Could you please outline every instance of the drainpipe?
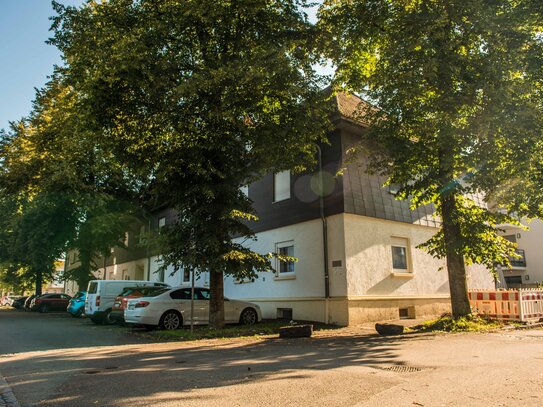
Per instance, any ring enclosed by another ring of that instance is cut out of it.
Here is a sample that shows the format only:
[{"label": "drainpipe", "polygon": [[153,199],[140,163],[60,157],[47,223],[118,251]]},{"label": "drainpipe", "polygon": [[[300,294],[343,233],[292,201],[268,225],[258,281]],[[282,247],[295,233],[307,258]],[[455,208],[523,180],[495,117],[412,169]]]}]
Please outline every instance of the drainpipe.
[{"label": "drainpipe", "polygon": [[328,310],[330,294],[329,279],[328,256],[327,220],[325,216],[324,197],[323,168],[322,163],[322,151],[319,145],[316,145],[318,151],[319,173],[319,203],[320,215],[322,223],[323,245],[324,274],[325,296],[325,322],[328,323]]},{"label": "drainpipe", "polygon": [[151,225],[152,215],[148,217],[147,215],[147,211],[146,210],[142,208],[142,214],[144,218],[148,221],[148,229],[149,237],[146,241],[146,248],[147,268],[147,281],[151,281],[150,277],[151,275],[151,260],[149,248],[149,244],[151,229]]},{"label": "drainpipe", "polygon": [[103,269],[104,271],[102,280],[106,280],[106,276],[107,268],[106,263],[107,255],[104,251],[103,262]]}]

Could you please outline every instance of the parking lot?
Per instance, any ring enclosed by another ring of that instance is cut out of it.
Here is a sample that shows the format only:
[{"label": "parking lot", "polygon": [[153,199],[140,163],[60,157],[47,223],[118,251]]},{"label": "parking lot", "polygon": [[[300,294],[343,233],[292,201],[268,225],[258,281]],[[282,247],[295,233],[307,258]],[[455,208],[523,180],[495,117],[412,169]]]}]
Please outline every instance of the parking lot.
[{"label": "parking lot", "polygon": [[212,403],[222,406],[377,406],[384,405],[407,406],[421,405],[428,406],[541,406],[543,382],[543,330],[531,330],[484,334],[420,335],[384,338],[355,328],[330,332],[308,339],[289,340],[244,338],[187,342],[150,343],[148,338],[133,334],[124,327],[96,325],[58,313],[42,314],[2,309],[0,313],[0,371],[12,389],[21,406],[208,406]]}]

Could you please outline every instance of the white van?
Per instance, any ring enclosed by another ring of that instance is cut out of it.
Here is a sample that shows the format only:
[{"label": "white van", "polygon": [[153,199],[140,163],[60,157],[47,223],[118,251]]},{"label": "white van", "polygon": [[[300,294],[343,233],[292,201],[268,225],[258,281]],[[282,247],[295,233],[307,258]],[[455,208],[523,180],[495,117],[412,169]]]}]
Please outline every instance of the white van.
[{"label": "white van", "polygon": [[169,287],[169,285],[164,283],[139,280],[91,280],[88,285],[87,294],[85,302],[85,315],[90,318],[93,322],[98,324],[103,323],[111,323],[115,322],[110,317],[110,313],[116,297],[122,292],[125,287],[141,287],[152,286]]}]

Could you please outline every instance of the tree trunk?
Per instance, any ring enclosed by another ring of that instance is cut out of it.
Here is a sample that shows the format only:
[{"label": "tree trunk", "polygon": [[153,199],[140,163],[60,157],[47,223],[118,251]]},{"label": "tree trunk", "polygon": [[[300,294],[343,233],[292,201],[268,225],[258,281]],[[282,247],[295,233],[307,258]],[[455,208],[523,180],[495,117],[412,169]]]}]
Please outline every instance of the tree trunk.
[{"label": "tree trunk", "polygon": [[221,271],[210,270],[210,295],[209,318],[209,327],[215,329],[219,329],[223,328],[225,324],[224,319],[224,292],[223,287],[224,283],[223,276],[223,272]]},{"label": "tree trunk", "polygon": [[35,294],[39,296],[42,295],[43,274],[41,269],[38,269],[36,273],[35,286]]},{"label": "tree trunk", "polygon": [[93,278],[88,272],[86,276],[80,276],[76,281],[78,288],[79,291],[87,291],[88,284]]},{"label": "tree trunk", "polygon": [[461,238],[462,240],[461,230],[456,218],[456,207],[457,203],[455,194],[451,194],[441,198],[443,227],[449,284],[451,299],[452,313],[454,318],[458,318],[463,316],[467,316],[471,314],[471,309],[468,295],[466,273],[464,258],[461,250],[462,246]]}]

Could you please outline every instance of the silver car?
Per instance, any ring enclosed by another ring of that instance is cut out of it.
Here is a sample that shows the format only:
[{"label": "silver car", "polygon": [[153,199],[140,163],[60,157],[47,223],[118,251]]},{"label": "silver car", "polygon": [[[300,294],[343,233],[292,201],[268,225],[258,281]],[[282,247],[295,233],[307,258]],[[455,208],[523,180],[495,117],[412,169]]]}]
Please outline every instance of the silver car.
[{"label": "silver car", "polygon": [[[135,324],[141,324],[149,328],[158,326],[168,330],[177,329],[183,325],[189,325],[191,321],[191,287],[177,287],[157,291],[148,296],[129,300],[124,313],[125,322]],[[260,307],[253,303],[224,298],[225,323],[238,323],[252,325],[262,320]],[[194,324],[203,325],[209,323],[209,303],[210,293],[209,289],[197,287],[194,293]]]}]

